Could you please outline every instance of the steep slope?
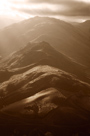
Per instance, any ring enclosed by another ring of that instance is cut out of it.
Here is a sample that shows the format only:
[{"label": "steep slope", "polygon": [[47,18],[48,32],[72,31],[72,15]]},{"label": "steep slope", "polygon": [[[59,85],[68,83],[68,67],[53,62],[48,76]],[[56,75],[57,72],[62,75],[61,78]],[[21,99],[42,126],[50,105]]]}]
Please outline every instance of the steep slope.
[{"label": "steep slope", "polygon": [[[1,95],[0,101],[1,113],[5,114],[9,119],[10,115],[12,120],[14,116],[15,117],[23,119],[22,120],[26,118],[26,122],[31,123],[29,122],[35,123],[36,119],[37,119],[42,123],[48,124],[48,120],[50,125],[64,126],[67,125],[72,126],[81,125],[88,124],[90,119],[89,117],[90,111],[90,104],[88,103],[90,99],[90,85],[80,81],[73,76],[65,72],[53,67],[44,65],[45,66],[38,66],[33,68],[22,74],[17,75],[10,78],[11,79],[5,82],[0,85],[0,97]],[[85,103],[85,104],[82,103],[86,102]],[[27,119],[28,116],[28,121]]]},{"label": "steep slope", "polygon": [[1,16],[0,14],[0,29],[2,29],[9,26],[10,25],[16,23],[14,22],[19,22],[19,20],[13,18]]},{"label": "steep slope", "polygon": [[0,67],[0,107],[0,124],[1,132],[2,136],[9,136],[12,134],[15,135],[24,135],[36,136],[40,135],[41,136],[45,136],[47,133],[56,136],[63,135],[68,136],[72,136],[81,133],[84,135],[86,132],[89,136],[90,120],[90,88],[89,79],[85,72],[85,67],[75,62],[71,59],[65,55],[57,51],[48,43],[43,41],[39,43],[28,43],[25,47],[18,51],[12,54],[0,62]]},{"label": "steep slope", "polygon": [[[24,88],[26,83],[27,88],[28,90],[29,85],[34,87],[36,87],[38,85],[38,81],[41,85],[39,85],[37,89],[45,86],[49,86],[49,83],[51,87],[52,86],[56,84],[57,84],[56,87],[58,87],[60,85],[63,90],[62,86],[63,86],[65,91],[65,88],[68,90],[73,87],[73,83],[74,85],[73,91],[74,90],[77,88],[77,91],[81,90],[79,89],[86,91],[84,90],[88,91],[89,89],[87,85],[80,85],[80,88],[78,87],[74,87],[80,84],[77,80],[72,77],[74,76],[71,76],[69,77],[69,74],[63,75],[63,73],[62,72],[58,73],[59,69],[58,69],[44,65],[45,66],[39,66],[32,68],[24,73],[13,76],[7,81],[2,83],[0,86],[1,88],[0,93],[2,97],[8,95],[8,93],[14,93],[14,89],[16,92],[18,88],[20,93],[21,92],[22,92],[20,88],[23,88],[24,85]],[[61,81],[58,80],[59,76],[61,76]],[[55,79],[52,77],[55,75],[56,78]],[[71,79],[71,83],[69,83],[70,78],[69,80],[70,77]],[[27,95],[27,92],[25,88],[25,92]],[[20,99],[20,97],[18,94],[18,98]],[[31,86],[30,88],[33,89]],[[54,84],[54,79],[55,81],[55,82]],[[81,84],[83,84],[82,81]],[[85,88],[86,86],[86,90]],[[29,84],[28,83],[29,81]],[[71,85],[68,85],[69,84]]]},{"label": "steep slope", "polygon": [[23,46],[30,41],[38,41],[38,42],[42,41],[46,41],[48,42],[59,51],[72,58],[77,62],[82,64],[86,66],[90,66],[89,59],[90,61],[90,48],[89,44],[90,44],[89,40],[84,33],[83,35],[82,32],[77,29],[79,28],[74,27],[74,26],[63,21],[51,18],[45,17],[34,17],[36,18],[29,19],[24,21],[17,24],[12,25],[0,31],[0,54],[1,56],[5,56],[12,52],[13,51],[17,50]]},{"label": "steep slope", "polygon": [[90,20],[88,20],[84,22],[77,25],[77,26],[82,32],[82,33],[86,34],[86,35],[90,40]]},{"label": "steep slope", "polygon": [[0,64],[2,68],[0,71],[0,76],[2,76],[1,80],[0,78],[0,82],[1,82],[10,78],[12,75],[21,73],[35,66],[42,65],[47,65],[55,67],[70,73],[76,76],[80,79],[84,81],[90,82],[89,79],[89,73],[87,77],[86,69],[87,68],[81,65],[80,65],[73,60],[69,58],[63,54],[55,50],[51,45],[46,42],[42,41],[44,42],[36,43],[29,43],[23,48],[19,51],[12,54],[0,63]]}]

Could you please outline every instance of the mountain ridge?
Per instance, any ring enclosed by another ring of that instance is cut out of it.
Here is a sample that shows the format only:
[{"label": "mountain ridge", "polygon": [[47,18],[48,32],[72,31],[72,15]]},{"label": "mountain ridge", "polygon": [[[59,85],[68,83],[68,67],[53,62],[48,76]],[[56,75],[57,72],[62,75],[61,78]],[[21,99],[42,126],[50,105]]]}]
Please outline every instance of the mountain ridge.
[{"label": "mountain ridge", "polygon": [[[10,135],[23,136],[24,134],[28,136],[58,136],[62,135],[67,136],[80,136],[85,135],[89,136],[90,124],[90,69],[89,71],[90,65],[90,56],[89,54],[90,50],[88,38],[84,37],[85,34],[80,34],[81,30],[78,29],[71,25],[55,19],[47,18],[39,18],[37,17],[30,20],[24,21],[18,24],[15,24],[9,27],[7,31],[5,27],[4,31],[0,32],[3,38],[2,32],[9,36],[5,40],[7,47],[12,46],[13,49],[7,48],[7,57],[1,59],[0,62],[0,129],[1,127],[0,133],[4,136]],[[22,34],[23,32],[25,35],[25,37],[21,39],[24,41],[18,41]],[[8,56],[8,51],[12,52]],[[12,31],[14,35],[13,34],[11,38]],[[1,40],[3,40],[0,35]],[[20,44],[20,49],[18,48]],[[10,43],[10,46],[7,45]]]},{"label": "mountain ridge", "polygon": [[[86,68],[84,66],[80,65],[72,60],[72,59],[69,58],[63,54],[59,52],[55,49],[48,43],[44,41],[43,42],[37,43],[29,43],[23,48],[19,51],[11,55],[7,59],[2,61],[1,63],[2,71],[1,69],[1,74],[2,74],[4,78],[6,76],[4,76],[8,71],[8,74],[13,75],[11,74],[15,74],[15,70],[13,69],[19,68],[18,70],[18,72],[20,68],[26,69],[25,68],[25,67],[30,68],[30,64],[31,66],[32,67],[40,65],[46,65],[53,66],[57,68],[59,68],[65,71],[75,75],[82,80],[89,82],[89,78],[87,78],[87,73],[86,75],[85,70]],[[4,66],[4,71],[3,69]],[[3,80],[2,78],[1,80]]]},{"label": "mountain ridge", "polygon": [[[89,39],[87,39],[86,35],[80,31],[79,30],[79,29],[68,23],[63,21],[51,18],[38,17],[34,17],[36,18],[29,19],[13,25],[0,31],[0,49],[1,53],[0,54],[2,57],[6,56],[14,51],[18,50],[24,46],[30,41],[38,42],[45,41],[52,45],[55,48],[59,51],[71,58],[75,60],[76,62],[81,64],[84,65],[89,66],[89,59],[90,59],[88,54],[90,54]],[[6,52],[6,47],[8,47],[7,51]],[[64,39],[65,36],[65,41]]]}]

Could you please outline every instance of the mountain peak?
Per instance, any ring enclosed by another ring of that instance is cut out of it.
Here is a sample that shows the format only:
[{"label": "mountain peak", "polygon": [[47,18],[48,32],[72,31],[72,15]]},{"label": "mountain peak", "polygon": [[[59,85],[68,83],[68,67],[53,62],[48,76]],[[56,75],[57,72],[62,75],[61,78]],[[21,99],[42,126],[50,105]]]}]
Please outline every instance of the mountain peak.
[{"label": "mountain peak", "polygon": [[90,25],[90,20],[85,20],[87,21],[83,22],[83,24],[87,24]]}]

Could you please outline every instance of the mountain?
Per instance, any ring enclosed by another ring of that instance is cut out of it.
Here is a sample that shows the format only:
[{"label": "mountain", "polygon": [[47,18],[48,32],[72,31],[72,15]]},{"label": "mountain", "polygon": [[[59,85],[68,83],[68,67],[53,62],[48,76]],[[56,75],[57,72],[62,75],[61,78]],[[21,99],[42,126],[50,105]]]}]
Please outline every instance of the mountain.
[{"label": "mountain", "polygon": [[68,23],[57,19],[45,17],[37,17],[23,21],[19,23],[14,24],[0,31],[0,56],[4,57],[13,52],[14,51],[21,49],[24,46],[30,41],[36,42],[45,41],[52,45],[55,48],[62,53],[71,58],[76,62],[82,65],[85,65],[89,70],[90,62],[90,41],[86,34],[82,33],[77,27],[72,25]]},{"label": "mountain", "polygon": [[[63,70],[72,74],[73,74],[79,78],[84,81],[86,81],[90,83],[89,74],[87,77],[86,69],[87,68],[75,62],[71,59],[65,55],[59,52],[48,43],[44,41],[43,42],[37,43],[29,43],[23,48],[17,52],[16,52],[12,54],[8,57],[2,61],[1,62],[0,64],[1,68],[4,67],[4,70],[1,70],[1,76],[4,77],[0,79],[0,81],[4,81],[6,77],[6,80],[10,74],[11,77],[13,69],[21,69],[23,67],[27,67],[28,70],[31,65],[31,67],[41,65],[49,65],[54,67],[59,68]],[[6,76],[7,74],[7,78]]]},{"label": "mountain", "polygon": [[0,120],[0,124],[1,132],[2,136],[11,135],[22,135],[39,136],[37,135],[44,136],[50,136],[48,135],[56,136],[63,135],[67,136],[80,135],[89,135],[90,123],[90,85],[89,80],[85,71],[85,67],[77,63],[72,59],[68,57],[64,54],[59,52],[47,42],[43,41],[44,42],[30,42],[24,47],[8,56],[7,58],[3,59],[0,63]]},{"label": "mountain", "polygon": [[19,19],[14,19],[12,16],[12,18],[4,16],[1,16],[0,14],[0,29],[2,29],[9,26],[10,25],[15,24],[13,23],[19,22]]},{"label": "mountain", "polygon": [[10,25],[14,23],[14,21],[12,20],[8,20],[8,24],[7,21],[7,19],[5,20],[0,19],[0,29],[1,29]]},{"label": "mountain", "polygon": [[82,32],[86,34],[86,35],[90,40],[90,20],[88,20],[84,22],[77,25],[77,26]]},{"label": "mountain", "polygon": [[59,135],[68,136],[90,136],[90,42],[88,30],[89,30],[89,21],[75,25],[70,24],[61,20],[45,17],[37,17],[13,24],[0,30],[0,134],[3,136],[61,136]]}]

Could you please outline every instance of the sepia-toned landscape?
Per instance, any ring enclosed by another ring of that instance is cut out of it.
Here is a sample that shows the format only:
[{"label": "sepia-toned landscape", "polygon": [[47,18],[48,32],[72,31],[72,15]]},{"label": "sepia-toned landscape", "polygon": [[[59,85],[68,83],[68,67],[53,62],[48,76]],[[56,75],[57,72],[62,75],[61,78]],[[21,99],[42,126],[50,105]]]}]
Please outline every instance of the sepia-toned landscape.
[{"label": "sepia-toned landscape", "polygon": [[[11,19],[4,24],[2,22],[3,19],[1,19],[0,32],[0,135],[3,136],[90,136],[90,22],[89,18],[84,21],[79,22],[74,20],[70,21],[63,20],[59,18],[48,16],[40,16],[36,14],[36,16],[27,19],[23,19],[19,20]],[[57,0],[58,5],[60,1]],[[33,1],[34,4],[37,1]],[[17,1],[16,3],[17,7],[18,5]],[[68,3],[66,0],[64,2]],[[90,3],[87,4],[90,6]],[[70,4],[70,0],[68,1]],[[73,4],[76,2],[75,0]],[[49,4],[47,0],[48,5]]]}]

